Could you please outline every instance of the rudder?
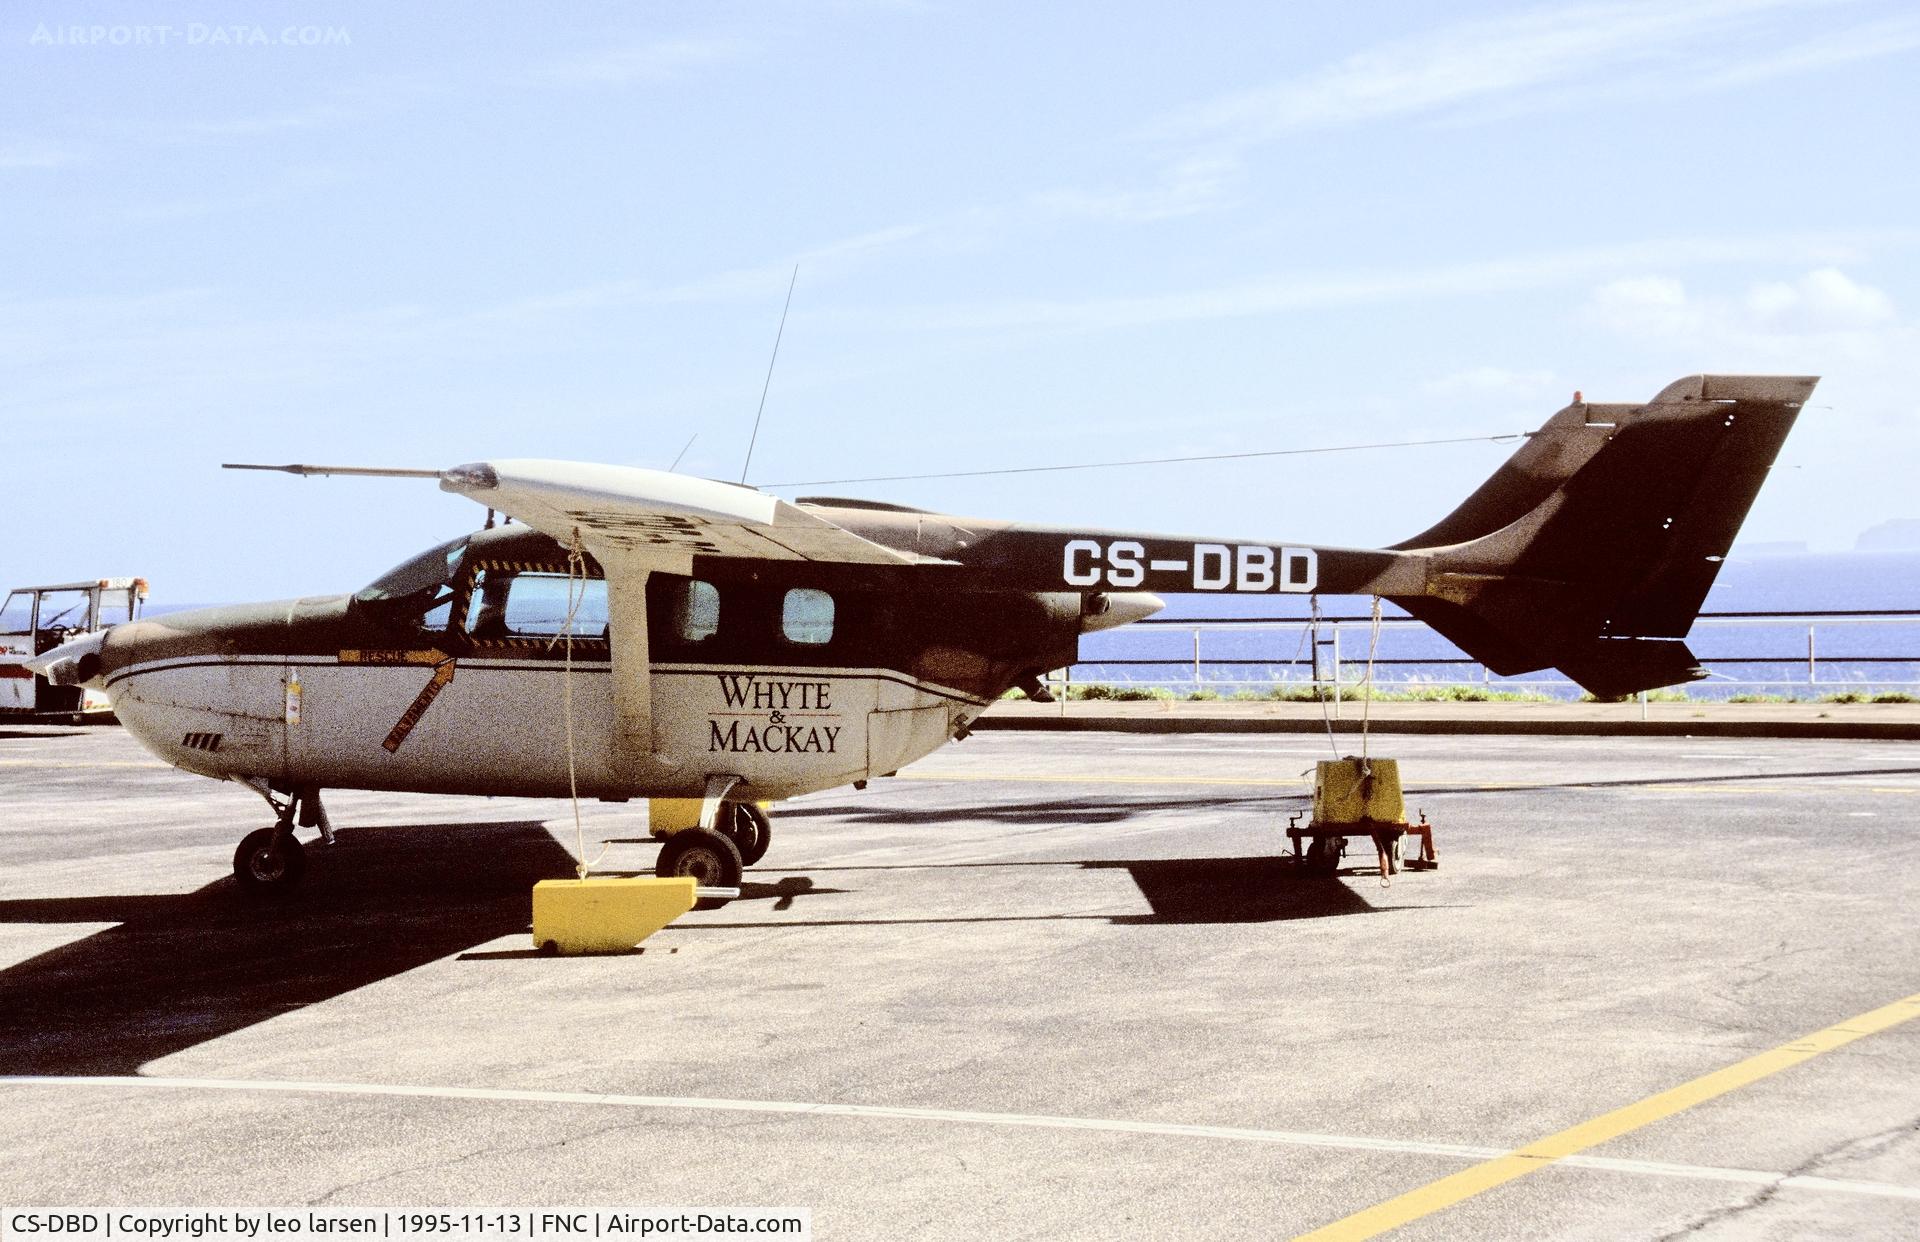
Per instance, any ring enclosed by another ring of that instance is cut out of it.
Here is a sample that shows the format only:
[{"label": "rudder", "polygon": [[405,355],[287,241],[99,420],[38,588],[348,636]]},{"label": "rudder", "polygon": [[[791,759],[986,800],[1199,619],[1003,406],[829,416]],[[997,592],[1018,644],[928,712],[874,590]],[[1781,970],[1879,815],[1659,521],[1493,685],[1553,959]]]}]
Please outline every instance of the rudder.
[{"label": "rudder", "polygon": [[1426,595],[1392,599],[1502,676],[1556,666],[1597,696],[1610,697],[1704,676],[1684,639],[1756,494],[1818,378],[1696,375],[1671,384],[1644,406],[1575,404],[1559,412],[1458,510],[1398,549],[1426,556],[1430,563]]}]

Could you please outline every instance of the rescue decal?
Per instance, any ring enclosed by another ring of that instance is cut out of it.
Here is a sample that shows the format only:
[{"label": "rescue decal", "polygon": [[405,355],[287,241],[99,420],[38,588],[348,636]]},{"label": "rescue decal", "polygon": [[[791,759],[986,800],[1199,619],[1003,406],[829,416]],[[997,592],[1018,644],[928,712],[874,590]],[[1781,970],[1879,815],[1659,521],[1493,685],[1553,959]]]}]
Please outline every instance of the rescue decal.
[{"label": "rescue decal", "polygon": [[[1205,543],[1159,546],[1153,556],[1142,541],[1125,539],[1103,541],[1085,538],[1069,540],[1063,547],[1062,580],[1073,587],[1149,588],[1159,590],[1308,593],[1317,587],[1317,553],[1313,548]],[[1149,575],[1188,574],[1187,582],[1147,581]]]},{"label": "rescue decal", "polygon": [[842,719],[832,706],[832,681],[813,679],[777,679],[742,673],[717,674],[725,709],[709,711],[709,753],[835,754],[844,725],[823,723]]},{"label": "rescue decal", "polygon": [[413,665],[438,666],[451,658],[436,648],[421,649],[344,649],[339,652],[339,663],[346,665]]},{"label": "rescue decal", "polygon": [[[392,754],[397,751],[444,688],[455,678],[456,660],[451,657],[446,657],[434,667],[432,676],[394,726],[382,743],[384,749]],[[396,663],[415,663],[410,660]]]}]

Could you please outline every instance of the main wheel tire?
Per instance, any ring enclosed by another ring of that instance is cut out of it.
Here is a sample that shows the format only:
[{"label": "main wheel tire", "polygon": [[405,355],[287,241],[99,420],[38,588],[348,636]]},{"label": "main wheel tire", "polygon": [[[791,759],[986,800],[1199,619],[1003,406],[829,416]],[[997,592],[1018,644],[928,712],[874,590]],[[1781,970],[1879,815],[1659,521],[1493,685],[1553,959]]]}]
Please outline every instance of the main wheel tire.
[{"label": "main wheel tire", "polygon": [[755,803],[729,803],[723,805],[722,831],[735,845],[745,866],[754,866],[764,857],[770,845],[771,825],[766,813]]},{"label": "main wheel tire", "polygon": [[[739,850],[730,838],[718,832],[701,828],[693,828],[674,832],[662,848],[656,863],[656,875],[661,877],[692,876],[701,887],[737,888],[741,881],[743,866]],[[696,903],[696,909],[715,909],[726,904],[725,899],[702,899]]]},{"label": "main wheel tire", "polygon": [[274,828],[254,830],[242,839],[234,856],[235,877],[243,888],[260,892],[280,892],[290,890],[298,884],[304,873],[304,847],[290,832],[282,834]]}]

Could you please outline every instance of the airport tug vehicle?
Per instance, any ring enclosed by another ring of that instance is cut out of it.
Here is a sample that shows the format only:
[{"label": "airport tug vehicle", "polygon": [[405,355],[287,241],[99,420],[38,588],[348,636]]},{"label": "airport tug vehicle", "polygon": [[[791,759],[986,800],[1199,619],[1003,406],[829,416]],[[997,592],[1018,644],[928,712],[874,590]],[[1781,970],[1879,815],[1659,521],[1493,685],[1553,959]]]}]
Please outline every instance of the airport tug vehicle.
[{"label": "airport tug vehicle", "polygon": [[0,720],[12,715],[36,717],[69,716],[77,720],[112,717],[109,697],[98,687],[86,685],[55,685],[29,667],[27,661],[63,645],[77,636],[97,633],[112,625],[136,620],[148,594],[148,583],[142,578],[104,578],[91,581],[13,588],[0,607]]},{"label": "airport tug vehicle", "polygon": [[666,838],[656,872],[730,890],[772,835],[762,803],[883,777],[961,736],[996,697],[1077,661],[1079,635],[1152,615],[1162,593],[1375,595],[1395,603],[1502,676],[1555,666],[1598,696],[1616,696],[1705,676],[1683,639],[1815,378],[1694,375],[1671,384],[1644,405],[1574,402],[1551,417],[1462,505],[1425,532],[1385,549],[1362,549],[1032,525],[838,498],[785,500],[749,487],[646,469],[544,460],[492,460],[440,470],[291,465],[246,467],[304,475],[367,474],[428,480],[515,520],[432,547],[355,593],[171,614],[71,640],[29,661],[53,685],[104,690],[125,726],[151,751],[182,769],[249,786],[273,807],[274,823],[242,840],[233,869],[246,888],[282,889],[302,874],[301,826],[333,838],[320,793],[327,788],[694,802],[695,822]]}]

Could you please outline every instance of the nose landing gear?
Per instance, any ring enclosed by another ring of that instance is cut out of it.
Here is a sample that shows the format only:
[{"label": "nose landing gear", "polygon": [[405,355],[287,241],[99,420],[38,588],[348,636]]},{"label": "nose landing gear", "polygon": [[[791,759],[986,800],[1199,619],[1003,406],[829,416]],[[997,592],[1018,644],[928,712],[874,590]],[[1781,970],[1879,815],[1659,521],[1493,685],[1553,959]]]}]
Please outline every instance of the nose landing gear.
[{"label": "nose landing gear", "polygon": [[326,844],[333,844],[334,835],[317,789],[298,789],[283,802],[275,796],[270,784],[262,778],[250,778],[240,781],[260,795],[274,811],[277,819],[273,827],[254,830],[242,838],[233,858],[234,877],[243,889],[257,894],[287,892],[299,884],[305,869],[305,848],[295,835],[295,826],[318,827]]},{"label": "nose landing gear", "polygon": [[234,870],[236,878],[242,887],[254,891],[285,891],[295,886],[305,872],[305,850],[288,825],[277,824],[273,827],[255,830],[243,837],[234,856]]}]

